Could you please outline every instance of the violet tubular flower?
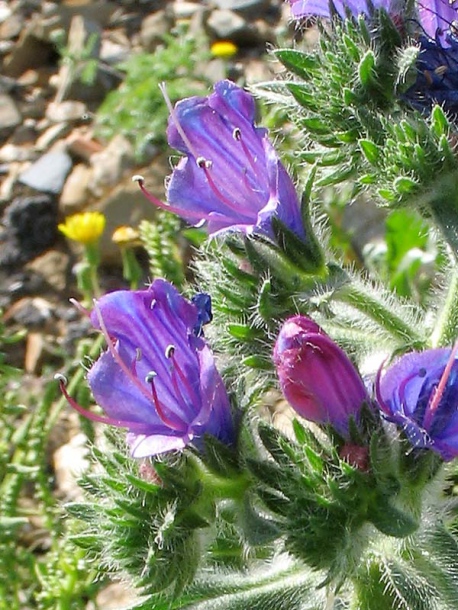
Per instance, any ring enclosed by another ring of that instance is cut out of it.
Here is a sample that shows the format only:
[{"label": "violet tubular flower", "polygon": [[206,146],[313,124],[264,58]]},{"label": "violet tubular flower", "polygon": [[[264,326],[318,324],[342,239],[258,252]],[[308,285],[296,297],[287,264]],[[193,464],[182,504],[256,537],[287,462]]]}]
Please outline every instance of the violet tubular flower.
[{"label": "violet tubular flower", "polygon": [[458,13],[455,2],[450,3],[445,0],[432,0],[428,2],[418,2],[419,24],[424,33],[419,38],[419,44],[420,50],[416,64],[417,74],[415,82],[406,92],[403,97],[411,106],[423,113],[429,114],[434,104],[439,104],[451,116],[455,118],[458,114]]},{"label": "violet tubular flower", "polygon": [[319,424],[331,424],[343,437],[348,437],[350,417],[356,420],[364,403],[369,403],[369,398],[363,382],[358,372],[342,349],[312,320],[302,315],[298,315],[289,319],[283,324],[276,342],[273,358],[276,367],[281,389],[285,397],[294,410],[305,419]]},{"label": "violet tubular flower", "polygon": [[128,429],[127,439],[133,457],[139,458],[182,449],[191,442],[198,447],[204,434],[213,435],[225,443],[232,444],[235,436],[229,401],[222,379],[217,371],[211,351],[202,337],[195,335],[194,328],[201,328],[198,309],[178,293],[166,280],[156,279],[149,289],[134,291],[119,290],[108,294],[97,301],[91,315],[91,321],[106,337],[108,348],[93,365],[87,376],[89,385],[96,401],[103,409],[106,416],[98,416],[77,405],[63,389],[71,405],[90,419]]},{"label": "violet tubular flower", "polygon": [[389,11],[393,3],[392,0],[373,0],[370,3],[365,0],[332,0],[331,2],[328,0],[289,0],[291,7],[291,11],[293,18],[298,19],[304,17],[309,17],[313,16],[329,18],[332,14],[331,7],[338,13],[341,18],[345,18],[348,13],[356,17],[360,14],[367,14],[373,9],[382,8]]},{"label": "violet tubular flower", "polygon": [[228,80],[224,80],[217,83],[212,94],[206,97],[191,97],[178,102],[171,110],[167,134],[169,145],[185,155],[177,164],[168,183],[166,204],[158,200],[145,189],[141,177],[137,178],[144,193],[155,205],[177,214],[193,225],[207,224],[208,234],[214,235],[227,230],[239,231],[247,234],[256,233],[274,237],[271,221],[274,215],[303,241],[305,237],[298,198],[293,183],[268,139],[266,129],[255,126],[255,102],[250,94]]},{"label": "violet tubular flower", "polygon": [[414,448],[428,448],[438,453],[446,462],[458,456],[458,343],[452,348],[431,349],[420,353],[416,352],[405,354],[383,374],[379,372],[376,382],[376,396],[385,418],[401,427]]}]

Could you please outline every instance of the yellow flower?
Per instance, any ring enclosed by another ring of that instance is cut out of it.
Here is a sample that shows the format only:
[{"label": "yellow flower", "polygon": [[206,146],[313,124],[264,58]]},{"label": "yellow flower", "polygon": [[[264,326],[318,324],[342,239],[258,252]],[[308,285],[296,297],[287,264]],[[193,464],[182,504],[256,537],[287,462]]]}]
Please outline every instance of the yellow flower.
[{"label": "yellow flower", "polygon": [[85,212],[73,215],[66,218],[64,223],[58,225],[58,229],[68,238],[85,245],[94,243],[99,239],[105,228],[106,218],[101,212]]},{"label": "yellow flower", "polygon": [[215,41],[211,46],[211,52],[213,56],[225,59],[228,59],[235,55],[238,51],[238,47],[234,43],[230,41]]},{"label": "yellow flower", "polygon": [[121,247],[127,247],[125,246],[134,247],[140,245],[141,241],[137,230],[129,226],[119,226],[113,233],[112,237],[112,241]]}]

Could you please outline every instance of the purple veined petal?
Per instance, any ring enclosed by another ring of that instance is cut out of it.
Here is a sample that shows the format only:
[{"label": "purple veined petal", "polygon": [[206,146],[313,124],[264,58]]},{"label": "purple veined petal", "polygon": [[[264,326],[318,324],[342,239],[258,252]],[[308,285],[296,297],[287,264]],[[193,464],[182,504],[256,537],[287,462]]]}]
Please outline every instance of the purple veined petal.
[{"label": "purple veined petal", "polygon": [[185,436],[185,437],[165,435],[156,434],[148,435],[138,435],[130,433],[127,436],[127,442],[130,447],[132,457],[137,458],[143,458],[154,455],[159,455],[166,452],[183,450],[188,443],[192,440],[192,436]]},{"label": "purple veined petal", "polygon": [[[200,449],[202,435],[211,434],[232,445],[235,433],[229,401],[223,382],[216,368],[212,353],[202,337],[196,335],[196,327],[201,332],[201,326],[211,318],[208,302],[204,302],[206,318],[199,319],[203,312],[182,297],[173,286],[164,280],[156,280],[149,289],[136,291],[117,291],[101,297],[96,303],[91,318],[95,327],[101,329],[107,340],[108,348],[93,365],[88,374],[87,378],[95,399],[107,416],[93,416],[98,421],[128,429],[128,440],[134,458],[182,449],[192,441]],[[92,414],[78,405],[64,392],[70,403],[82,414],[90,418]]]},{"label": "purple veined petal", "polygon": [[[186,155],[176,166],[167,186],[167,201],[170,209],[194,225],[206,223],[210,236],[226,231],[237,231],[262,234],[274,240],[271,224],[273,216],[278,216],[289,229],[297,234],[300,239],[306,239],[297,197],[293,184],[268,140],[266,130],[255,126],[255,102],[250,94],[227,79],[215,84],[213,93],[205,97],[194,97],[179,101],[171,112],[167,133],[170,145]],[[143,188],[140,180],[141,188],[154,204],[164,208],[165,204],[159,202]]]},{"label": "purple veined petal", "polygon": [[421,448],[429,448],[439,453],[444,460],[448,461],[458,456],[458,343],[452,348],[431,349],[423,352],[406,354],[393,364],[383,376],[379,376],[376,383],[376,392],[386,419],[400,426],[413,446]]},{"label": "purple veined petal", "polygon": [[438,33],[444,33],[449,30],[451,25],[458,17],[457,2],[450,2],[447,0],[418,0],[417,2],[420,24],[426,35],[430,38],[434,40]]},{"label": "purple veined petal", "polygon": [[[330,5],[329,0],[290,0],[292,16],[296,19],[309,16],[326,17],[330,18]],[[367,0],[333,0],[334,7],[340,17],[345,18],[348,10],[355,17],[361,14],[367,14],[369,11]],[[376,9],[383,8],[389,12],[393,8],[395,3],[391,0],[372,0],[372,4]]]}]

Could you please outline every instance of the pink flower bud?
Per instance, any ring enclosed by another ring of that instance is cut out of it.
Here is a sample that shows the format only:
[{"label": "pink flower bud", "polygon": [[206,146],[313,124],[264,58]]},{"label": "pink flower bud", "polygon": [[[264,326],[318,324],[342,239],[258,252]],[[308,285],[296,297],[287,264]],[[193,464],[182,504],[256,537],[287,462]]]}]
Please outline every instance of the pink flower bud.
[{"label": "pink flower bud", "polygon": [[343,350],[312,320],[299,314],[289,319],[283,324],[276,342],[273,357],[283,394],[295,411],[304,418],[315,423],[329,423],[341,434],[348,436],[348,425],[351,415],[356,418],[364,402],[369,400],[365,386],[359,374]]}]

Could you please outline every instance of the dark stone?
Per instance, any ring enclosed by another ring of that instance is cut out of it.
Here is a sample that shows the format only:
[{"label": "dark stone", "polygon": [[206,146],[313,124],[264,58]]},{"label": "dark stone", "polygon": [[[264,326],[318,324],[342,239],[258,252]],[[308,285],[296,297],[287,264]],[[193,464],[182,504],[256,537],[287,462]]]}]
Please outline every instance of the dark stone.
[{"label": "dark stone", "polygon": [[5,210],[3,221],[4,230],[0,236],[0,267],[15,267],[31,260],[54,244],[57,237],[57,199],[49,195],[37,195],[28,197],[17,197]]}]

